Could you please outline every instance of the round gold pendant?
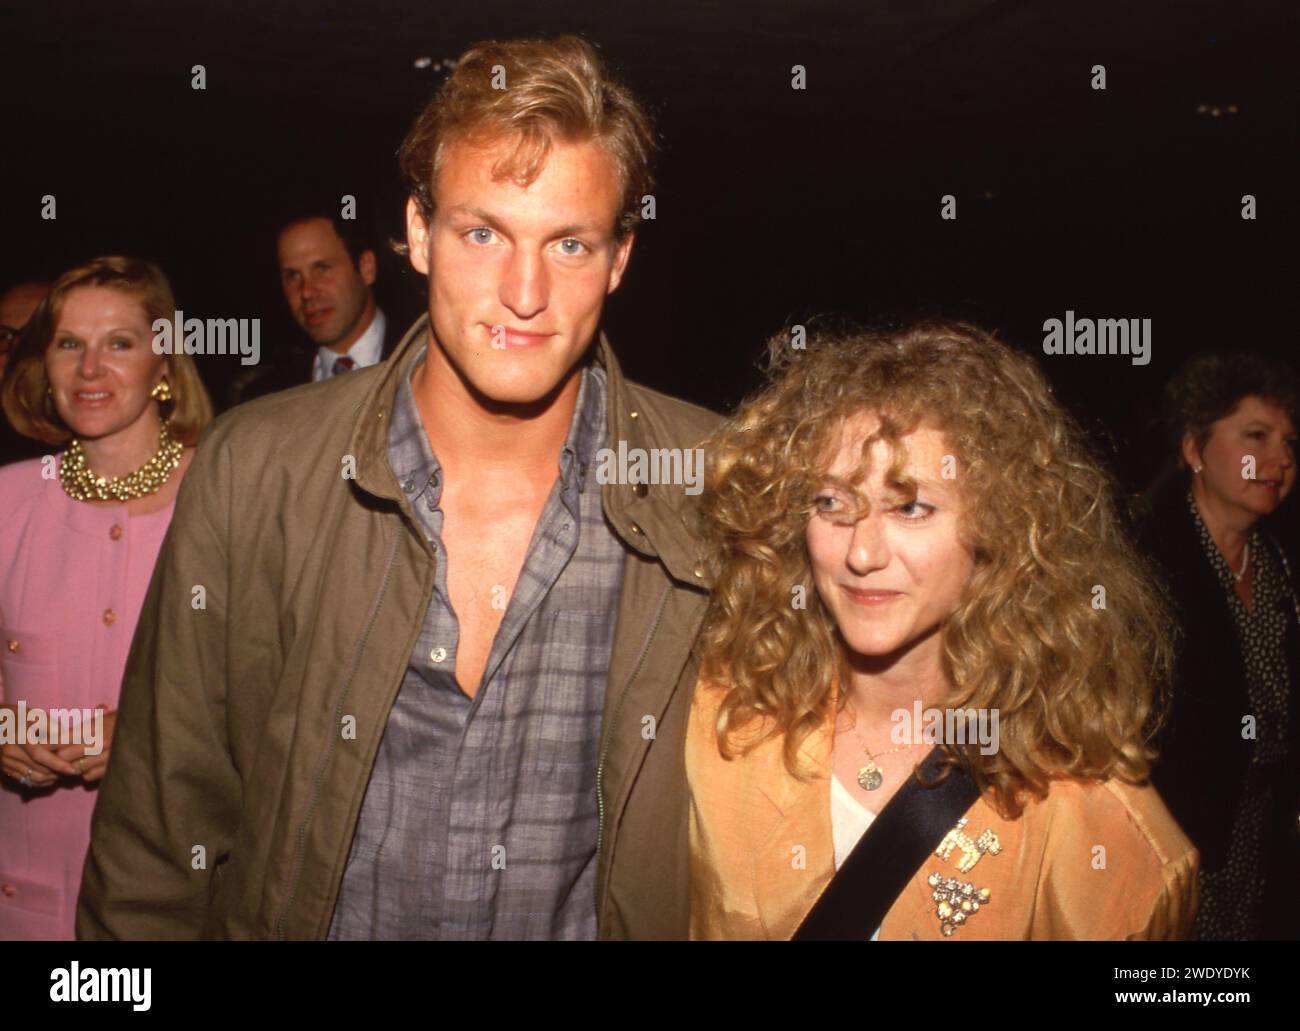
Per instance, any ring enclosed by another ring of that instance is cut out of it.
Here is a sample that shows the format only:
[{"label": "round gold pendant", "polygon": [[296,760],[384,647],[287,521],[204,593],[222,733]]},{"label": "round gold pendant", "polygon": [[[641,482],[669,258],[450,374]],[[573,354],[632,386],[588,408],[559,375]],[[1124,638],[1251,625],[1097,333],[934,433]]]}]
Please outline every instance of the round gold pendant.
[{"label": "round gold pendant", "polygon": [[860,768],[857,779],[860,786],[865,790],[871,791],[879,788],[883,782],[883,777],[879,769],[874,762],[869,761],[867,765]]}]

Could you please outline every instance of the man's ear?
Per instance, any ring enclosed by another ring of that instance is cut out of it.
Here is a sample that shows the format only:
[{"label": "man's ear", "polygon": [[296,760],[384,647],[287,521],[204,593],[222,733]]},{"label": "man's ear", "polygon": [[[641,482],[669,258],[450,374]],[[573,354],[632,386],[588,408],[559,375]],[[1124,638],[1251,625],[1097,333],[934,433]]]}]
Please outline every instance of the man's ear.
[{"label": "man's ear", "polygon": [[375,283],[377,276],[377,260],[374,251],[368,249],[361,253],[358,260],[358,268],[361,279],[367,286],[371,286]]},{"label": "man's ear", "polygon": [[610,274],[609,284],[607,288],[607,295],[613,293],[620,283],[629,259],[635,236],[635,232],[629,232],[623,240],[618,244]]},{"label": "man's ear", "polygon": [[429,275],[428,247],[429,227],[420,210],[419,204],[414,196],[408,196],[406,208],[406,230],[409,261],[416,271],[425,276]]}]

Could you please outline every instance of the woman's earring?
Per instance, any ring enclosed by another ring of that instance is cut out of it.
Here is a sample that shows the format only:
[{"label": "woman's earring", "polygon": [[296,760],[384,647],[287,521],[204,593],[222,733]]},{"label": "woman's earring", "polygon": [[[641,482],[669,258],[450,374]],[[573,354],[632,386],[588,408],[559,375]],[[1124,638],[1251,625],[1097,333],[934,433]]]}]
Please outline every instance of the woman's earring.
[{"label": "woman's earring", "polygon": [[151,390],[150,397],[161,402],[165,402],[172,399],[172,394],[168,380],[164,378]]},{"label": "woman's earring", "polygon": [[1198,464],[1193,467],[1194,474],[1198,475],[1202,472],[1203,466]]}]

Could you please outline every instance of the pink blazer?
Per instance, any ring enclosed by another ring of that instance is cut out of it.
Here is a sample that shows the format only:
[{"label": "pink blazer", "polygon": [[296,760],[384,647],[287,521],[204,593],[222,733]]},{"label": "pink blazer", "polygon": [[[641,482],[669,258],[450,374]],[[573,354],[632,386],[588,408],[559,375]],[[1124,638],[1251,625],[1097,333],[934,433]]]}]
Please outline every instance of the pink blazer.
[{"label": "pink blazer", "polygon": [[[55,476],[44,478],[44,459],[38,458],[0,467],[0,701],[13,706],[23,699],[29,708],[116,706],[127,655],[143,600],[174,506],[130,518],[124,505],[91,505],[68,498]],[[72,939],[75,911],[97,788],[67,779],[54,788],[28,792],[7,776],[0,776],[0,939]]]}]

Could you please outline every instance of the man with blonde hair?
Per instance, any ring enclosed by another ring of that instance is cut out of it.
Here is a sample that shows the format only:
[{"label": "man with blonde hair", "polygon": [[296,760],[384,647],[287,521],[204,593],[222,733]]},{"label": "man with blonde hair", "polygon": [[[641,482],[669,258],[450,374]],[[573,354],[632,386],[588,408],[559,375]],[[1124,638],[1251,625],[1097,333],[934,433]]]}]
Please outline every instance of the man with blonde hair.
[{"label": "man with blonde hair", "polygon": [[409,131],[399,156],[409,189],[405,233],[410,264],[428,279],[428,310],[384,363],[241,405],[214,424],[187,478],[128,664],[113,766],[102,789],[77,926],[82,937],[477,938],[685,937],[687,930],[687,817],[682,742],[695,666],[689,655],[707,597],[692,526],[694,498],[680,485],[601,481],[602,449],[694,448],[715,423],[713,414],[625,381],[599,323],[604,300],[622,281],[646,194],[653,137],[643,111],[583,40],[567,37],[474,45]]}]

